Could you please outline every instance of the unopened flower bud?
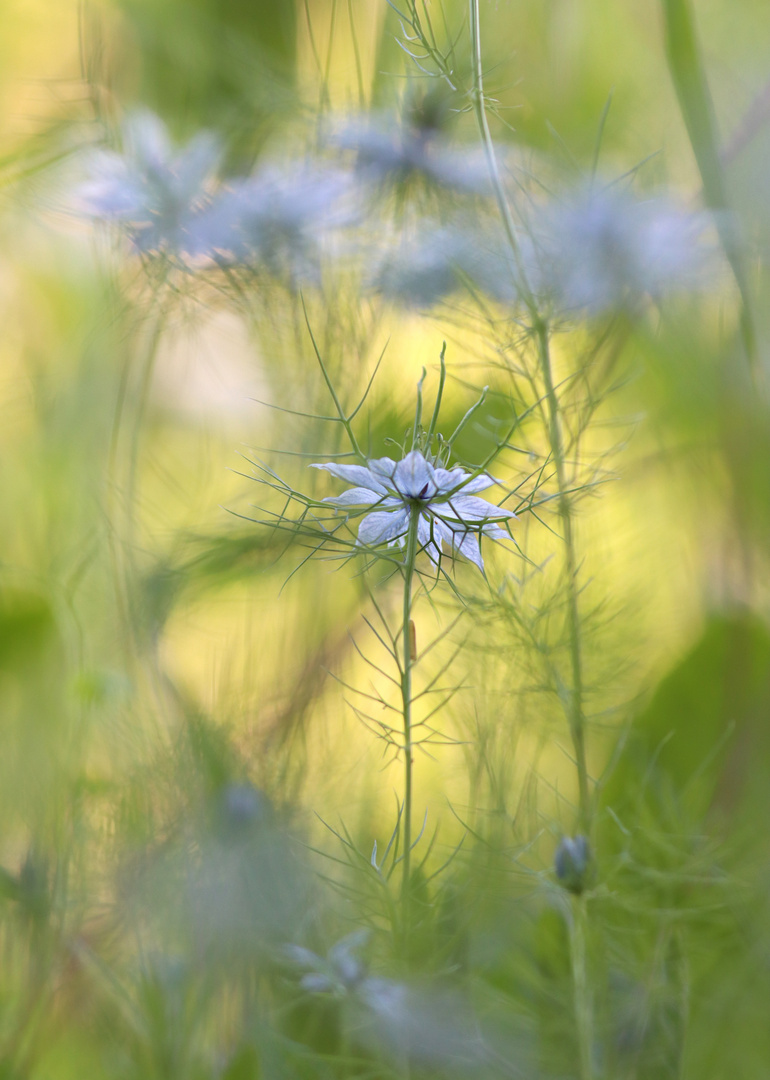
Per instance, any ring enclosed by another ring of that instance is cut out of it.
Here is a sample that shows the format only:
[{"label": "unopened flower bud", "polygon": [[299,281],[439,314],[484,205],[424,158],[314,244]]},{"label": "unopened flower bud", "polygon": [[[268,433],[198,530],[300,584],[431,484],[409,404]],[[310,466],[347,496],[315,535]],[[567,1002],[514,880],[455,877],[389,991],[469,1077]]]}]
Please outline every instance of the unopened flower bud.
[{"label": "unopened flower bud", "polygon": [[556,851],[554,861],[556,876],[563,887],[575,894],[581,894],[588,885],[592,870],[592,855],[588,839],[583,835],[578,835],[574,837],[563,837]]}]

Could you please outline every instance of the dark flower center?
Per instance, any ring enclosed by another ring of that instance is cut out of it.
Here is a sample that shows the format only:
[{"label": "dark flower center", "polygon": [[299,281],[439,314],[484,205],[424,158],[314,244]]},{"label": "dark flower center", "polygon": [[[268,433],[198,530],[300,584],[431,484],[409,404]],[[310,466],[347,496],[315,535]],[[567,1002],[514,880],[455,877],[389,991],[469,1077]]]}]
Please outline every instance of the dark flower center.
[{"label": "dark flower center", "polygon": [[415,494],[409,494],[407,497],[410,502],[417,503],[422,503],[428,501],[429,497],[429,482],[426,482],[419,492]]}]

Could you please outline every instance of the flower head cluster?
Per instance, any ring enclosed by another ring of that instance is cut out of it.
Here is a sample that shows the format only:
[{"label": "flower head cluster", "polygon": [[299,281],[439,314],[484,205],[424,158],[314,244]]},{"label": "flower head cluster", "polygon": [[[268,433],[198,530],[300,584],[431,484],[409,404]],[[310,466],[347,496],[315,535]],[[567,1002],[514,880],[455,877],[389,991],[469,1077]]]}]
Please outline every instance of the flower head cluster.
[{"label": "flower head cluster", "polygon": [[[399,118],[385,114],[355,115],[333,121],[326,135],[327,147],[337,152],[337,160],[265,161],[252,175],[222,179],[217,172],[221,153],[216,138],[202,132],[182,148],[175,148],[161,119],[146,110],[132,114],[123,127],[123,153],[101,150],[91,154],[88,179],[76,193],[83,214],[121,226],[137,251],[174,256],[184,264],[200,262],[267,273],[290,285],[321,282],[322,255],[330,251],[336,258],[358,251],[354,232],[341,244],[345,230],[362,221],[376,191],[416,179],[454,193],[489,195],[486,165],[478,154],[450,146],[432,108],[419,105]],[[525,219],[516,222],[516,252],[477,199],[470,219],[466,208],[437,220],[425,220],[391,248],[379,237],[373,245],[371,228],[362,232],[363,280],[378,293],[409,307],[428,308],[466,287],[510,308],[535,304],[551,314],[595,316],[614,311],[636,311],[645,299],[702,284],[710,259],[707,216],[682,210],[664,197],[640,198],[617,185],[593,186],[567,191],[559,201],[539,206],[534,199]]]},{"label": "flower head cluster", "polygon": [[368,546],[405,546],[412,516],[417,517],[417,540],[421,549],[437,564],[445,550],[452,556],[459,554],[471,561],[483,572],[484,566],[479,542],[482,535],[495,539],[508,539],[509,534],[499,523],[516,517],[514,513],[478,497],[476,493],[498,483],[487,474],[473,476],[461,467],[448,469],[434,465],[418,450],[413,450],[398,462],[388,457],[369,460],[366,466],[331,463],[320,463],[313,466],[356,485],[341,495],[324,500],[339,508],[366,506],[374,508],[363,517],[358,532],[358,543]]},{"label": "flower head cluster", "polygon": [[221,264],[263,269],[284,279],[318,279],[321,244],[332,230],[351,223],[357,206],[350,175],[339,169],[312,162],[264,165],[252,175],[222,182],[217,171],[221,153],[215,138],[203,132],[178,151],[173,147],[163,120],[144,110],[129,117],[123,127],[123,153],[101,150],[93,152],[87,161],[88,179],[75,191],[79,212],[94,220],[102,220],[122,227],[139,252],[172,254],[182,260],[205,259]]}]

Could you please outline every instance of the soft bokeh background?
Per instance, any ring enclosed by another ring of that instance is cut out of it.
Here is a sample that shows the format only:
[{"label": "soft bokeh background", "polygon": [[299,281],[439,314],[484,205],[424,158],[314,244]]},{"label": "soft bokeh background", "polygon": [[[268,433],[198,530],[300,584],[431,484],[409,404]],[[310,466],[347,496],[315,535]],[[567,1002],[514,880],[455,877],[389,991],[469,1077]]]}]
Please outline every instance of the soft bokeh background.
[{"label": "soft bokeh background", "polygon": [[[3,867],[4,973],[0,975],[0,1077],[67,1077],[277,1075],[316,1067],[287,1062],[265,1032],[240,1033],[242,1001],[227,1000],[217,1021],[199,1018],[200,986],[155,1009],[152,985],[118,984],[148,943],[182,967],[203,935],[246,957],[251,933],[301,938],[309,857],[289,855],[281,830],[332,851],[334,840],[315,816],[385,846],[401,776],[346,704],[348,693],[327,671],[359,686],[370,678],[350,642],[372,647],[361,583],[349,570],[316,561],[286,581],[299,559],[279,537],[240,518],[259,499],[249,459],[282,449],[333,453],[325,429],[268,406],[325,411],[323,384],[295,302],[279,295],[245,313],[213,292],[181,294],[164,318],[149,386],[142,387],[142,361],[157,330],[158,311],[138,265],[125,265],[108,239],[73,218],[65,203],[75,152],[100,120],[114,127],[133,105],[152,107],[180,140],[206,127],[221,133],[234,172],[302,139],[318,109],[397,108],[414,72],[396,41],[398,18],[381,0],[123,0],[115,3],[7,0],[0,16],[0,461],[3,525],[0,541],[0,863]],[[767,1068],[770,944],[759,895],[769,878],[768,797],[770,411],[749,383],[732,343],[738,300],[727,271],[707,302],[687,302],[627,332],[622,358],[624,385],[601,407],[594,447],[614,446],[613,481],[582,503],[578,523],[587,604],[606,603],[587,651],[598,721],[590,738],[591,767],[599,773],[635,715],[640,743],[617,775],[616,810],[652,758],[664,761],[673,790],[693,794],[694,808],[648,812],[650,875],[609,885],[639,899],[607,922],[650,968],[661,998],[634,1009],[644,981],[614,988],[632,1016],[626,1038],[659,1024],[663,1050],[639,1053],[612,1076],[725,1076],[761,1076]],[[668,185],[687,207],[701,204],[701,180],[668,69],[662,5],[624,0],[484,0],[482,8],[487,86],[508,126],[493,119],[494,138],[527,160],[550,159],[567,177],[589,168],[609,95],[598,170],[611,178],[637,166],[642,189]],[[471,619],[469,644],[451,672],[467,686],[446,711],[446,731],[462,742],[417,760],[418,815],[441,827],[437,853],[450,854],[468,822],[492,813],[499,851],[526,846],[524,862],[541,881],[575,793],[567,737],[552,704],[530,689],[528,662],[500,622]],[[723,146],[733,214],[750,242],[761,361],[770,363],[763,307],[770,214],[768,106],[770,8],[759,0],[698,0],[693,7]],[[341,387],[353,401],[388,343],[371,406],[374,447],[404,432],[422,366],[434,381],[442,340],[448,342],[448,418],[458,420],[486,378],[475,361],[491,350],[463,319],[365,308],[339,320],[360,329],[359,341],[341,340],[317,301],[310,302]],[[258,897],[240,879],[242,837],[222,855],[208,805],[227,792],[229,814],[257,817],[256,792],[280,809],[274,833],[257,839]],[[545,920],[539,968],[502,960],[491,981],[500,993],[547,974],[560,938]],[[487,896],[483,963],[526,936],[531,912],[512,930]],[[680,928],[692,925],[687,1020],[675,1019],[663,971],[685,964]],[[490,758],[480,806],[472,764],[481,735]],[[442,616],[424,608],[417,619],[421,642],[440,629]],[[287,457],[279,467],[307,489],[305,465]],[[454,137],[476,138],[471,114],[453,118]],[[687,1048],[666,1056],[666,1038],[681,1022]],[[465,456],[484,456],[482,427],[466,436]],[[446,2],[447,23],[464,26],[465,4]],[[556,364],[568,369],[576,344],[556,343]],[[193,893],[183,927],[172,917],[181,897]],[[499,552],[489,559],[498,582],[508,567]],[[642,819],[605,838],[608,852]],[[697,889],[720,874],[718,896]],[[728,837],[726,850],[709,863],[711,847]],[[165,1034],[145,1030],[162,1013]],[[740,907],[744,938],[730,919]]]}]

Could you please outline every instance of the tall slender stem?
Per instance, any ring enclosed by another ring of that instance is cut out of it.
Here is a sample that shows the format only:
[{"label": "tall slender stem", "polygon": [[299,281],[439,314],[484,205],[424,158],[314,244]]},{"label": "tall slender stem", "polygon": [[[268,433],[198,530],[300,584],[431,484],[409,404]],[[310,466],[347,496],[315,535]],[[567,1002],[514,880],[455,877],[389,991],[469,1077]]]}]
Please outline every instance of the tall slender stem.
[{"label": "tall slender stem", "polygon": [[529,288],[509,204],[502,181],[486,117],[484,102],[479,8],[479,0],[469,0],[475,108],[481,139],[487,160],[490,178],[517,270],[518,285],[531,316],[538,343],[540,364],[545,388],[549,417],[549,441],[556,469],[559,494],[559,508],[564,538],[567,581],[568,630],[570,646],[571,684],[569,692],[568,717],[575,755],[579,787],[579,817],[581,831],[588,832],[590,813],[590,803],[585,750],[581,641],[576,574],[576,557],[561,428],[560,405],[553,383],[550,355],[548,326],[538,312],[536,301]]},{"label": "tall slender stem", "polygon": [[[134,363],[131,355],[126,358],[120,377],[107,457],[107,503],[111,524],[109,543],[120,626],[128,656],[136,649],[137,615],[132,601],[133,553],[136,547],[136,493],[142,430],[158,349],[166,323],[167,308],[161,291],[161,300],[154,304],[147,318],[142,353],[138,362],[139,372],[133,371]],[[130,430],[125,434],[127,461],[125,472],[121,474],[120,457],[125,426]]]},{"label": "tall slender stem", "polygon": [[402,905],[405,933],[408,926],[412,836],[412,713],[412,668],[415,660],[411,630],[412,587],[418,544],[417,532],[421,507],[416,505],[411,508],[408,529],[404,570],[403,625],[402,632],[403,654],[401,685],[404,743],[403,747],[405,768],[404,789],[403,830],[404,845],[402,859],[403,866],[402,887]]},{"label": "tall slender stem", "polygon": [[479,0],[469,0],[469,14],[473,77],[473,101],[476,118],[492,187],[516,267],[516,285],[531,314],[536,316],[536,302],[529,286],[525,267],[517,237],[513,218],[501,175],[486,116],[484,92],[480,27]]},{"label": "tall slender stem", "polygon": [[573,897],[572,919],[570,933],[571,964],[573,973],[574,1010],[577,1032],[581,1080],[594,1080],[592,1036],[593,1029],[590,990],[588,982],[586,957],[587,917],[586,898],[581,895]]},{"label": "tall slender stem", "polygon": [[568,718],[575,756],[579,789],[579,820],[580,830],[588,835],[590,827],[590,799],[585,746],[585,731],[583,697],[583,674],[580,621],[578,601],[577,568],[572,512],[566,468],[561,422],[560,405],[553,381],[548,326],[541,318],[535,326],[538,343],[539,357],[549,416],[549,441],[556,471],[558,491],[558,505],[564,541],[567,597],[567,615],[571,676],[568,703]]},{"label": "tall slender stem", "polygon": [[479,0],[468,0],[472,50],[474,103],[479,130],[487,161],[490,178],[519,277],[518,285],[529,312],[538,343],[540,364],[546,395],[549,417],[549,440],[557,474],[558,502],[564,538],[567,582],[568,631],[570,646],[571,684],[569,691],[568,717],[575,755],[579,787],[579,819],[581,831],[588,832],[590,819],[590,802],[585,750],[581,641],[576,574],[576,557],[561,428],[560,404],[553,383],[550,355],[548,325],[537,310],[537,303],[528,285],[511,211],[501,177],[487,121],[484,102],[479,7]]},{"label": "tall slender stem", "polygon": [[[567,597],[567,628],[569,640],[570,670],[567,711],[578,777],[579,797],[579,829],[587,836],[590,832],[590,794],[586,760],[583,694],[583,669],[577,579],[577,563],[572,513],[562,431],[562,410],[553,380],[548,324],[539,311],[537,300],[529,285],[507,194],[504,187],[486,117],[483,82],[479,6],[479,0],[469,0],[469,17],[471,37],[473,76],[473,101],[480,135],[486,157],[489,175],[515,265],[519,294],[529,313],[533,332],[537,340],[538,354],[548,411],[548,440],[557,475],[558,505],[564,542]],[[571,937],[571,960],[575,1014],[579,1043],[581,1080],[593,1080],[593,1022],[586,961],[586,944],[588,915],[584,897],[577,897],[574,904]]]}]

